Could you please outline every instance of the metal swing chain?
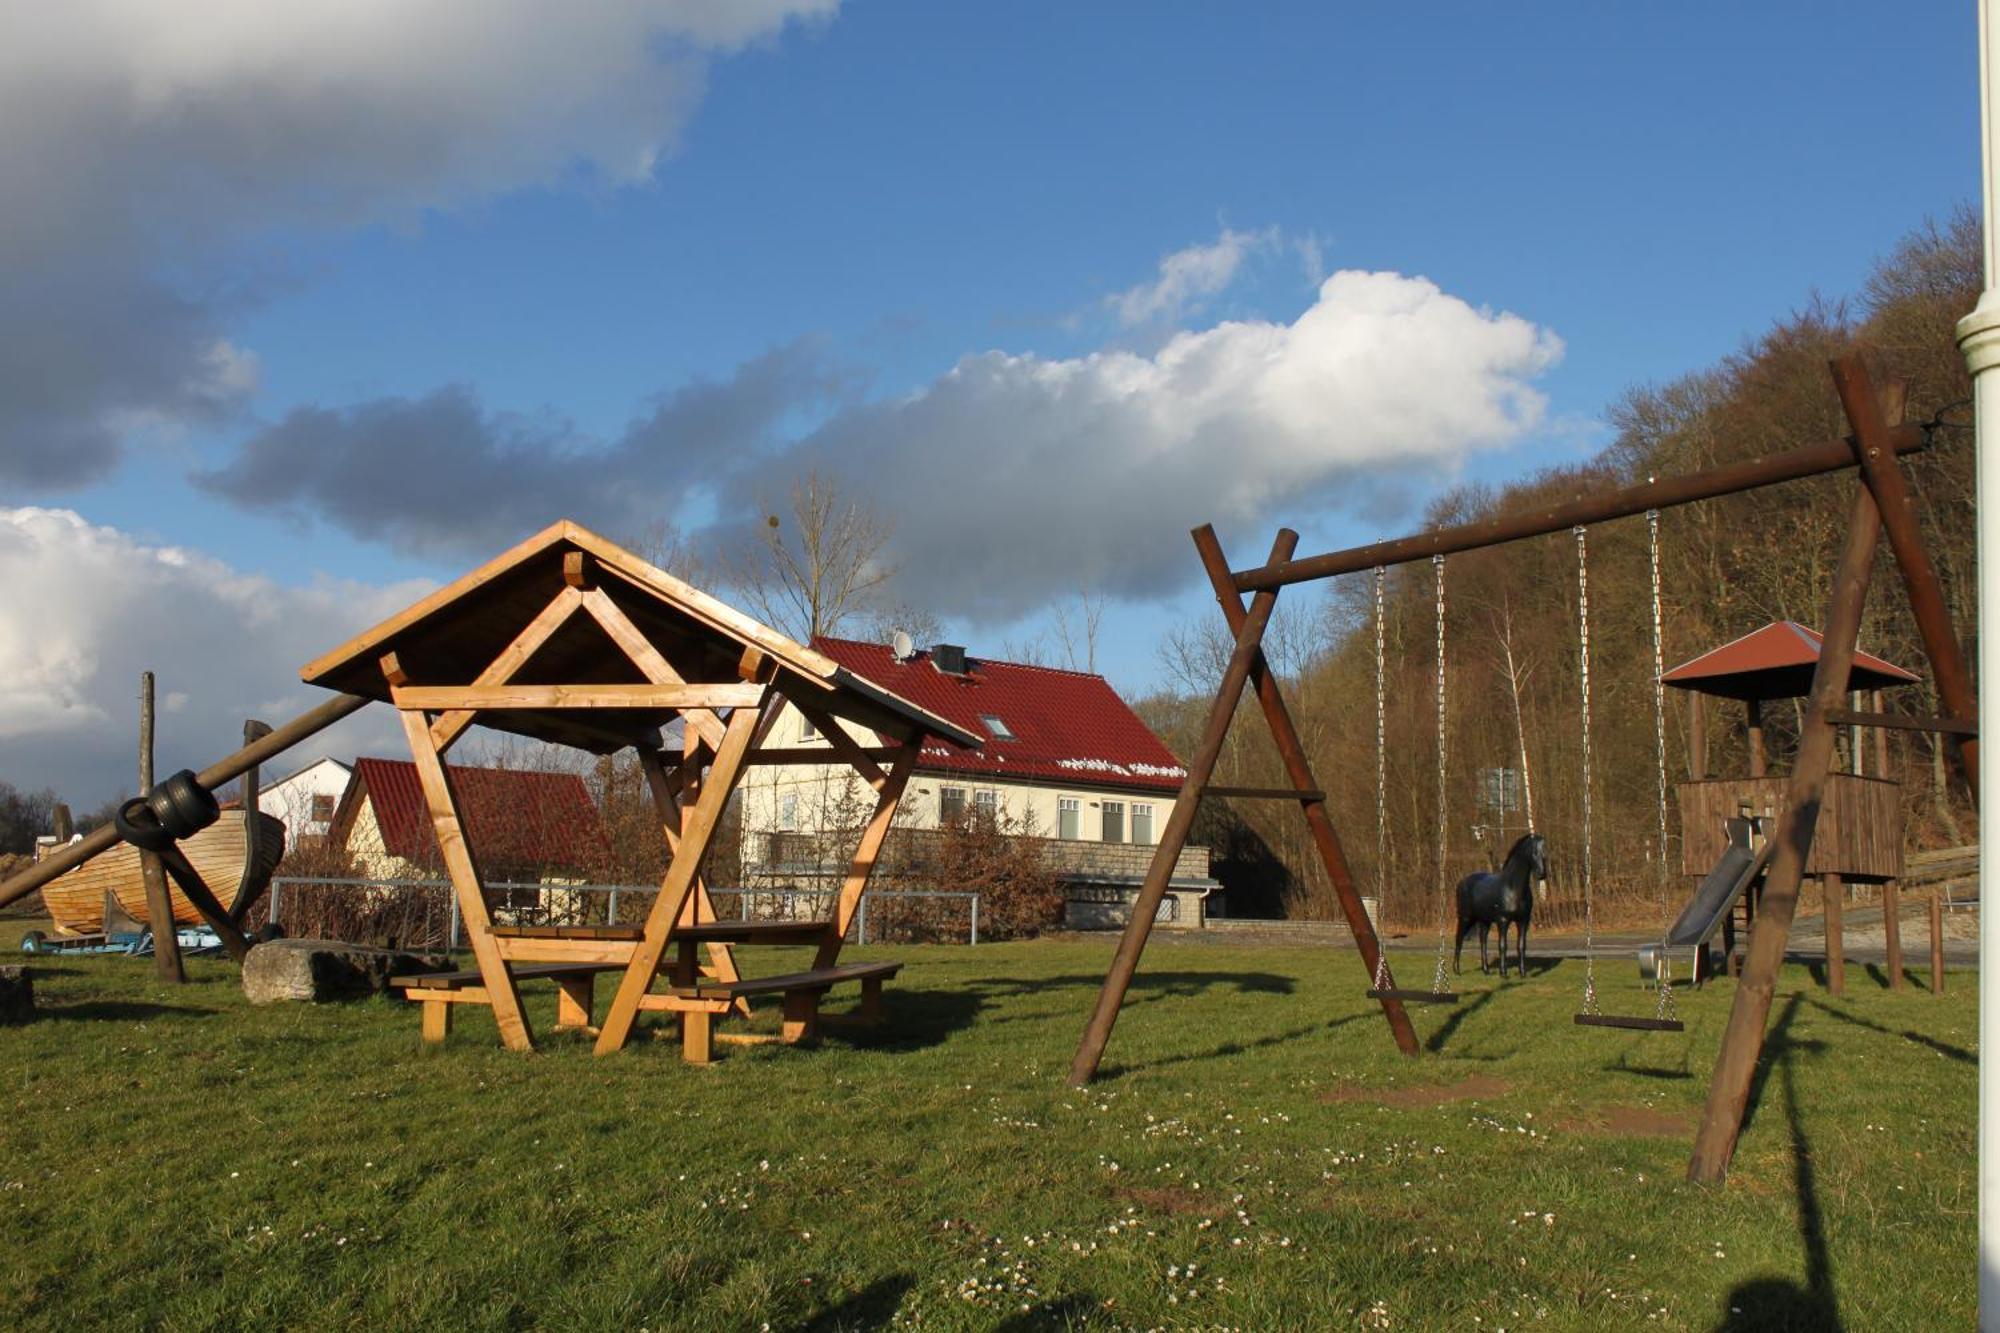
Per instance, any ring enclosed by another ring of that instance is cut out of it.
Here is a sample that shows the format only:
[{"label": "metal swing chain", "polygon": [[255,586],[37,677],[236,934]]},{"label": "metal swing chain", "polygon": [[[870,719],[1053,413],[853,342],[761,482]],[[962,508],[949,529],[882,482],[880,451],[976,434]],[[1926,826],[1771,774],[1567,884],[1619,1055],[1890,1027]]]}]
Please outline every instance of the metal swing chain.
[{"label": "metal swing chain", "polygon": [[1599,1011],[1595,974],[1592,837],[1593,831],[1590,650],[1586,528],[1580,525],[1573,528],[1577,554],[1579,646],[1579,692],[1581,735],[1582,814],[1582,871],[1586,934],[1586,977],[1582,1007],[1585,1014],[1596,1016]]},{"label": "metal swing chain", "polygon": [[[1375,671],[1377,811],[1378,820],[1377,835],[1376,883],[1378,910],[1387,900],[1387,845],[1386,822],[1385,590],[1386,568],[1378,565],[1374,572],[1375,618]],[[1393,984],[1389,976],[1386,953],[1380,952],[1379,946],[1374,988],[1380,990],[1391,989]]]},{"label": "metal swing chain", "polygon": [[1448,842],[1447,801],[1447,714],[1445,628],[1445,556],[1433,555],[1435,590],[1436,655],[1436,743],[1437,747],[1436,804],[1437,835],[1436,874],[1438,909],[1437,949],[1432,984],[1432,993],[1443,994],[1449,987],[1446,965],[1446,937],[1448,929],[1448,903],[1447,864]]},{"label": "metal swing chain", "polygon": [[1656,1017],[1665,1020],[1675,1019],[1675,1002],[1665,936],[1668,929],[1667,875],[1668,837],[1667,832],[1663,633],[1660,528],[1658,509],[1648,511],[1653,649],[1653,698],[1656,728],[1657,811],[1658,815],[1656,881],[1661,937],[1657,954]]}]

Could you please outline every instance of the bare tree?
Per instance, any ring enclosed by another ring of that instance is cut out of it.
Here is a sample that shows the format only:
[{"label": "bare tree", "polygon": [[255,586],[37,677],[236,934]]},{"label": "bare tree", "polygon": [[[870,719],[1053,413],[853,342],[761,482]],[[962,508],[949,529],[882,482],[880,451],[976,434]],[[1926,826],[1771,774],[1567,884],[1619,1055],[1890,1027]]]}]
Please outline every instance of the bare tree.
[{"label": "bare tree", "polygon": [[1085,585],[1078,588],[1074,603],[1058,602],[1052,610],[1052,627],[1068,669],[1095,673],[1097,669],[1097,647],[1106,601],[1104,595]]},{"label": "bare tree", "polygon": [[870,610],[897,570],[887,557],[891,526],[864,503],[843,494],[836,480],[812,470],[792,486],[785,516],[770,512],[752,552],[732,569],[732,580],[763,620],[803,641],[838,630],[847,621]]}]

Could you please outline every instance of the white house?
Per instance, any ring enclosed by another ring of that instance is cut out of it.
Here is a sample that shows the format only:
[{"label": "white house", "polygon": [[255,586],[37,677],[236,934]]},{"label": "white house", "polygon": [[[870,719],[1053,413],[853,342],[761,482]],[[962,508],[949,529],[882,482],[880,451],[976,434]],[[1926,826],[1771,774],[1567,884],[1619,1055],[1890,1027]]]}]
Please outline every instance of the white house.
[{"label": "white house", "polygon": [[[936,829],[970,812],[988,812],[1009,829],[1048,840],[1048,857],[1069,887],[1069,923],[1080,926],[1117,924],[1134,896],[1186,774],[1178,760],[1099,675],[967,656],[963,648],[945,644],[899,656],[890,645],[821,637],[812,646],[853,673],[987,739],[983,749],[967,749],[936,740],[926,742],[898,815],[897,828]],[[821,830],[851,825],[873,797],[847,766],[775,766],[753,770],[740,786],[746,876],[781,879],[788,845]],[[1162,912],[1162,923],[1199,925],[1201,900],[1210,889],[1206,848],[1189,848],[1177,864],[1173,896]],[[818,747],[828,745],[804,716],[787,706],[765,744],[774,747]],[[863,746],[879,743],[871,734],[854,735]]]},{"label": "white house", "polygon": [[331,758],[321,758],[279,781],[260,787],[258,802],[261,811],[282,821],[286,826],[286,848],[297,848],[323,845],[330,832],[339,800],[349,783],[352,771],[348,765]]}]

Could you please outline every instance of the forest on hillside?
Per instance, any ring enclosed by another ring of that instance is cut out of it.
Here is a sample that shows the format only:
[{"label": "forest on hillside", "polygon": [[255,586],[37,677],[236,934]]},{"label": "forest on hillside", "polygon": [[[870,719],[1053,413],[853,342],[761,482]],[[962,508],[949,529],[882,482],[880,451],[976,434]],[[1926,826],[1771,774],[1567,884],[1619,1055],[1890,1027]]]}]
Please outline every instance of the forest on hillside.
[{"label": "forest on hillside", "polygon": [[[1438,828],[1444,829],[1444,883],[1497,862],[1529,820],[1550,839],[1552,884],[1537,912],[1542,921],[1574,920],[1580,911],[1582,802],[1576,541],[1566,532],[1448,558],[1445,569],[1447,783],[1438,810],[1435,587],[1430,561],[1389,570],[1383,585],[1385,777],[1378,823],[1375,578],[1368,572],[1282,595],[1268,645],[1363,893],[1380,892],[1390,921],[1430,930],[1441,912]],[[1982,289],[1980,219],[1964,209],[1943,223],[1925,222],[1875,265],[1862,291],[1847,301],[1817,298],[1717,365],[1629,390],[1609,413],[1614,438],[1593,458],[1500,487],[1462,485],[1431,504],[1420,527],[1456,524],[1837,438],[1848,432],[1826,365],[1831,357],[1858,350],[1878,375],[1908,381],[1907,421],[1935,423],[1927,450],[1902,462],[1966,652],[1977,650],[1971,386],[1953,332]],[[1686,882],[1661,874],[1650,541],[1647,519],[1639,516],[1592,528],[1588,535],[1594,891],[1599,915],[1643,919],[1685,896]],[[1856,477],[1851,471],[1667,510],[1659,516],[1663,658],[1668,668],[1777,619],[1819,628]],[[1339,911],[1300,818],[1282,804],[1208,801],[1197,826],[1239,913],[1337,918]],[[1906,730],[1889,739],[1889,775],[1902,781],[1912,846],[1965,843],[1977,829],[1946,741]],[[1174,689],[1143,701],[1141,712],[1181,755],[1193,750],[1230,645],[1217,616],[1175,630],[1161,648]],[[1884,543],[1863,622],[1861,646],[1926,678],[1891,694],[1891,710],[1942,713],[1908,605]],[[1224,785],[1281,786],[1284,776],[1254,701],[1240,709],[1214,782]],[[1665,690],[1666,866],[1679,867],[1678,818],[1671,791],[1689,772],[1690,711],[1699,696]],[[1709,699],[1704,760],[1710,777],[1748,773],[1740,707]],[[1800,701],[1764,710],[1771,773],[1786,772],[1801,718]]]}]

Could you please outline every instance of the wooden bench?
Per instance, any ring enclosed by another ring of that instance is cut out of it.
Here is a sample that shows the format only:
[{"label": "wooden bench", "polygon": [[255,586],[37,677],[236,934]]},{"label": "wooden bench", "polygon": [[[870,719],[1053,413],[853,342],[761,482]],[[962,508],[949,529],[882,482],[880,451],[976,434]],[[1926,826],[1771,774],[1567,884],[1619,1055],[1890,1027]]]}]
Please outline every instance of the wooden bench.
[{"label": "wooden bench", "polygon": [[[391,978],[391,987],[402,989],[406,1000],[422,1004],[421,1032],[424,1042],[443,1042],[450,1029],[453,1004],[491,1004],[482,973],[474,968],[450,972],[407,975]],[[511,973],[515,980],[554,979],[559,989],[557,1029],[589,1029],[592,1022],[595,976],[602,971],[623,971],[622,963],[554,963],[512,967]]]},{"label": "wooden bench", "polygon": [[509,960],[539,963],[623,964],[629,961],[644,933],[640,926],[494,926],[490,932],[502,957]]},{"label": "wooden bench", "polygon": [[691,1005],[680,1011],[684,1060],[704,1065],[713,1059],[715,1007],[756,995],[783,994],[781,1039],[788,1044],[812,1040],[817,1036],[819,999],[832,987],[852,980],[862,984],[862,1003],[857,1018],[872,1023],[881,1018],[881,984],[896,975],[904,964],[897,962],[850,963],[802,972],[728,981],[705,978],[693,984],[672,986],[667,996]]}]

